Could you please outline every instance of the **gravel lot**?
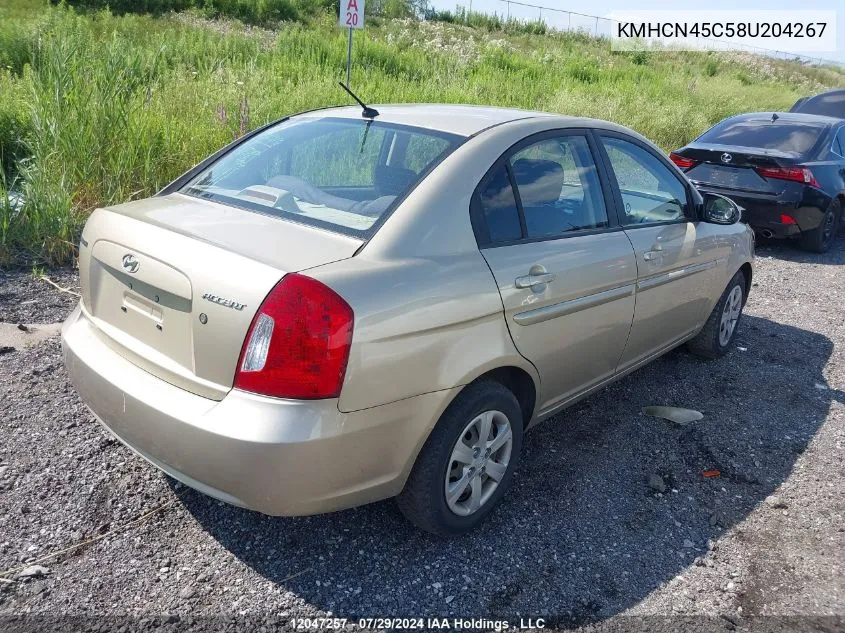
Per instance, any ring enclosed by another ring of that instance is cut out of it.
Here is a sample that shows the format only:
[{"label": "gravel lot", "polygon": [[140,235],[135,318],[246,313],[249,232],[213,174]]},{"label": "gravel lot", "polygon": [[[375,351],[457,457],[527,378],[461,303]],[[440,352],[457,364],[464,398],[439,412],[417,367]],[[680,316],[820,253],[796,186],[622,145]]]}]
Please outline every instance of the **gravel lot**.
[{"label": "gravel lot", "polygon": [[[272,518],[224,505],[172,482],[107,435],[80,402],[66,378],[56,337],[32,348],[0,353],[0,615],[0,629],[61,622],[56,615],[135,616],[138,627],[213,624],[213,629],[232,628],[252,617],[249,630],[285,625],[289,617],[331,613],[351,619],[374,616],[557,617],[561,626],[591,630],[657,630],[682,621],[651,616],[689,616],[686,630],[730,630],[764,622],[791,630],[843,630],[845,626],[845,469],[842,456],[845,441],[845,239],[840,239],[832,253],[810,256],[781,243],[759,247],[757,276],[732,353],[717,362],[704,362],[677,350],[528,433],[521,470],[503,506],[477,532],[458,540],[437,540],[409,527],[391,501],[335,514],[302,518]],[[47,323],[63,319],[76,300],[25,272],[0,272],[0,321]],[[705,419],[682,427],[640,414],[641,407],[655,403],[701,409]],[[27,578],[3,573],[93,538],[100,539],[41,562],[45,575]],[[127,619],[76,619],[73,628],[126,625]],[[51,277],[64,286],[78,283],[71,271],[51,271]],[[662,494],[649,484],[658,474],[667,488]],[[707,469],[719,469],[721,477],[704,478]],[[44,619],[7,619],[40,613]]]}]

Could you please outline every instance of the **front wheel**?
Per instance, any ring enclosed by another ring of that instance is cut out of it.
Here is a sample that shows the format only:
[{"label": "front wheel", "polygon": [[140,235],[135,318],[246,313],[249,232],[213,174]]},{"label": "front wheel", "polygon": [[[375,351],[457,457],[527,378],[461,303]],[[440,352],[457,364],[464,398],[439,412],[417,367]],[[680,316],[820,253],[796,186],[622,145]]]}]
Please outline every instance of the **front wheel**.
[{"label": "front wheel", "polygon": [[509,486],[520,455],[523,431],[522,411],[514,394],[498,382],[482,381],[467,386],[444,412],[421,451],[403,490],[397,498],[397,504],[407,519],[419,528],[437,535],[452,536],[468,532],[485,518],[502,497]]},{"label": "front wheel", "polygon": [[696,337],[686,343],[689,351],[699,356],[712,359],[722,356],[726,353],[732,340],[741,316],[746,294],[746,280],[744,274],[740,271],[733,277],[711,313],[705,325]]}]

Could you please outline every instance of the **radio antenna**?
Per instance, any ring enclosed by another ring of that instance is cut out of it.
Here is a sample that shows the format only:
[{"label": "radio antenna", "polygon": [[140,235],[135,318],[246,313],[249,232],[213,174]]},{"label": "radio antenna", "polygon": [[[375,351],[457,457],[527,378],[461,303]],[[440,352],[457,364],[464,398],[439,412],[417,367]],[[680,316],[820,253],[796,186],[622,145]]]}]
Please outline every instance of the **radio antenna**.
[{"label": "radio antenna", "polygon": [[379,112],[375,109],[367,105],[346,85],[342,82],[337,82],[362,108],[362,116],[365,118],[372,119],[379,116]]}]

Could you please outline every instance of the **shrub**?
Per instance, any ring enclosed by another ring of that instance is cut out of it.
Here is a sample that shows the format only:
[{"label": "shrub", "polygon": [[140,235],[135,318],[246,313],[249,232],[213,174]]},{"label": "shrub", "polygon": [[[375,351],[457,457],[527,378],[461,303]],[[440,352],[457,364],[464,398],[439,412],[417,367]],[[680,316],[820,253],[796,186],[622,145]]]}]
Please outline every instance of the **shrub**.
[{"label": "shrub", "polygon": [[593,84],[599,82],[599,69],[593,64],[578,61],[576,62],[571,62],[567,65],[566,70],[567,74],[577,80],[587,84]]},{"label": "shrub", "polygon": [[24,66],[31,61],[32,29],[26,29],[12,23],[0,22],[0,71],[9,71],[15,74],[20,74],[23,70]]},{"label": "shrub", "polygon": [[263,24],[280,21],[292,21],[300,19],[301,15],[297,7],[292,0],[204,0],[199,8],[211,18],[225,17],[234,18],[250,24]]},{"label": "shrub", "polygon": [[715,76],[718,72],[719,68],[719,63],[715,60],[711,59],[706,62],[704,70],[706,75],[709,77]]},{"label": "shrub", "polygon": [[[88,10],[108,10],[119,15],[134,13],[158,15],[169,12],[177,12],[195,8],[208,17],[215,18],[223,17],[237,19],[249,24],[264,25],[284,21],[299,21],[331,11],[336,12],[338,8],[338,0],[65,0],[69,5]],[[55,4],[61,0],[50,0]],[[389,0],[393,2],[401,2],[401,0]]]},{"label": "shrub", "polygon": [[630,56],[631,62],[635,65],[646,65],[648,62],[648,52],[644,51],[636,51]]}]

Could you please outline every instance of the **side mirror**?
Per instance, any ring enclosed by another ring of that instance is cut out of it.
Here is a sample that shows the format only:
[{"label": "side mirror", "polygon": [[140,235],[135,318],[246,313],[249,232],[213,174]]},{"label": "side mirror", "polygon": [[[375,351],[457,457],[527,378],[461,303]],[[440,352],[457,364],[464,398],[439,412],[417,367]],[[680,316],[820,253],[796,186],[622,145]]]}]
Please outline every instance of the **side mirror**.
[{"label": "side mirror", "polygon": [[703,213],[701,219],[705,222],[724,225],[731,225],[740,221],[741,217],[742,208],[732,200],[726,197],[717,194],[705,193],[704,198]]}]

